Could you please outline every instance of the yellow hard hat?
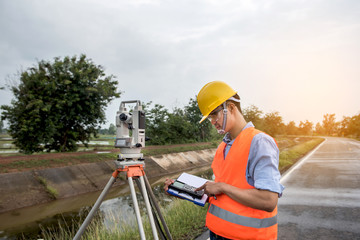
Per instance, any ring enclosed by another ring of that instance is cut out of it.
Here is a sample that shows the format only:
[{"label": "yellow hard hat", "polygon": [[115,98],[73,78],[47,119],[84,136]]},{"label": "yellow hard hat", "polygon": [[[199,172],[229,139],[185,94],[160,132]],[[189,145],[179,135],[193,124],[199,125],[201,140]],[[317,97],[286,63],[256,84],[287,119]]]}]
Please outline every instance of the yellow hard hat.
[{"label": "yellow hard hat", "polygon": [[199,92],[197,96],[197,100],[199,108],[203,116],[199,123],[200,123],[206,119],[211,112],[228,99],[233,96],[237,93],[231,87],[225,83],[221,81],[212,81],[214,82],[207,83]]}]

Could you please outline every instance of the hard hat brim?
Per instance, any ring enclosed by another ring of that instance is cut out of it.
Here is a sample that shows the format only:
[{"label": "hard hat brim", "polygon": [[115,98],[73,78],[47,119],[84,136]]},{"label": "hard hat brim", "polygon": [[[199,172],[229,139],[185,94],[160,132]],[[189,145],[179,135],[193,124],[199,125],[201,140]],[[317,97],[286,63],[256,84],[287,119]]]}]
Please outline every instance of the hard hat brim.
[{"label": "hard hat brim", "polygon": [[207,119],[208,115],[204,116],[203,116],[201,120],[198,122],[201,123],[205,120]]}]

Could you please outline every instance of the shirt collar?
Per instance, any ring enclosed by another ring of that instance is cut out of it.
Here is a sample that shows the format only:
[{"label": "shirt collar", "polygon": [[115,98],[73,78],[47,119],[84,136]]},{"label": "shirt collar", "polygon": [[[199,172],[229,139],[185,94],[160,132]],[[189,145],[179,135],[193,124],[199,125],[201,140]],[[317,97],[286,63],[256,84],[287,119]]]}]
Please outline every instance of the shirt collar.
[{"label": "shirt collar", "polygon": [[[231,133],[226,133],[223,139],[223,142],[227,143],[225,144],[231,144],[229,143],[233,144],[231,143],[236,139],[231,139],[230,134]],[[242,130],[242,131],[246,129],[246,128],[253,127],[254,127],[254,124],[252,122],[248,122]]]}]

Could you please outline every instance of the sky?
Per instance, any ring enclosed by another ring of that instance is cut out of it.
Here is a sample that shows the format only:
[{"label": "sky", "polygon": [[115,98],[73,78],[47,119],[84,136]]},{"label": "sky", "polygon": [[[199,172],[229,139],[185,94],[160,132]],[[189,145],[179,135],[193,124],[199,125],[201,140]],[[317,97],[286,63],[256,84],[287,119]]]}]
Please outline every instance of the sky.
[{"label": "sky", "polygon": [[[107,75],[114,74],[119,82],[118,90],[123,92],[120,99],[115,100],[106,108],[107,126],[114,122],[121,101],[136,100],[161,104],[171,111],[175,107],[184,107],[206,83],[217,80],[226,81],[240,96],[243,109],[254,104],[265,113],[278,111],[285,123],[309,120],[315,124],[322,121],[324,114],[335,114],[338,122],[345,116],[353,116],[360,113],[360,1],[354,0],[178,0],[69,0],[54,1],[34,0],[0,0],[0,87],[17,83],[16,73],[34,66],[40,60],[53,61],[54,58],[84,54],[96,64],[104,67]],[[13,96],[10,90],[1,90],[0,105],[10,104]]]}]

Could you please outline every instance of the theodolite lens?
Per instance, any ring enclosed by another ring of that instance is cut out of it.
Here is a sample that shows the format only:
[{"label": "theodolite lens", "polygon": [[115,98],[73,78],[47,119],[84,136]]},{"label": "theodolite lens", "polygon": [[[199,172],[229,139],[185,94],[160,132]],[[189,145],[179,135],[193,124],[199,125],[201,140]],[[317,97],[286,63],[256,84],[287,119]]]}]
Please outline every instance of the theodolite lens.
[{"label": "theodolite lens", "polygon": [[126,121],[128,117],[125,113],[121,113],[119,117],[121,121]]}]

